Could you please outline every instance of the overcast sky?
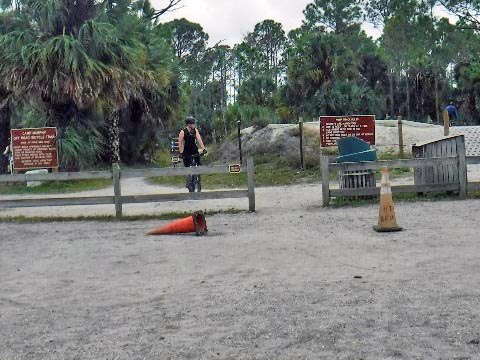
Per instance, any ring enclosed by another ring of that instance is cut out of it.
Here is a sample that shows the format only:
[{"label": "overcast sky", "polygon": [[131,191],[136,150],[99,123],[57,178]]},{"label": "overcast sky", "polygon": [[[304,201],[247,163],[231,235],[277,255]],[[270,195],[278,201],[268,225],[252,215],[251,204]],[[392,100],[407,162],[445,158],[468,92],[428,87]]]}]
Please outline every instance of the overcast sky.
[{"label": "overcast sky", "polygon": [[[162,22],[166,22],[178,18],[184,17],[193,22],[196,22],[201,24],[210,37],[210,44],[214,44],[223,40],[225,44],[233,45],[240,42],[247,33],[253,31],[255,25],[260,22],[266,19],[272,19],[283,24],[284,28],[287,32],[301,25],[303,17],[303,11],[312,0],[183,0],[184,7],[176,11],[165,15],[161,17]],[[166,4],[166,0],[153,0],[152,3],[156,8],[160,8]]]},{"label": "overcast sky", "polygon": [[[312,0],[182,0],[183,8],[162,16],[161,21],[166,22],[178,18],[186,18],[191,21],[201,24],[204,29],[210,36],[210,44],[213,45],[220,41],[225,44],[233,45],[240,42],[247,33],[253,31],[255,25],[260,22],[266,19],[272,19],[283,24],[284,28],[287,33],[291,30],[300,26],[303,19],[303,11]],[[376,38],[379,36],[379,31],[375,29],[370,24],[365,24],[364,27],[368,34]],[[153,6],[159,9],[163,7],[167,2],[167,0],[152,0]]]}]

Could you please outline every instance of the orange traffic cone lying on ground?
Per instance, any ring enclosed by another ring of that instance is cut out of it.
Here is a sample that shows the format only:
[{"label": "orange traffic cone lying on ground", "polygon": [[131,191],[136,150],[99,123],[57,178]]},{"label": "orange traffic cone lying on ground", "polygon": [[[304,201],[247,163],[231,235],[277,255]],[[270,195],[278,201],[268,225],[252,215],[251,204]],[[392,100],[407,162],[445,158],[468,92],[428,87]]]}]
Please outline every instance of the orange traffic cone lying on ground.
[{"label": "orange traffic cone lying on ground", "polygon": [[382,179],[381,186],[380,205],[378,226],[374,226],[374,230],[378,232],[391,232],[402,231],[403,229],[397,225],[395,212],[390,183],[389,176],[389,172],[387,167],[382,167]]},{"label": "orange traffic cone lying on ground", "polygon": [[177,234],[190,233],[195,232],[196,235],[199,236],[205,235],[208,231],[205,217],[203,212],[196,212],[190,216],[183,219],[176,220],[168,224],[156,228],[147,233],[147,235],[156,235]]}]

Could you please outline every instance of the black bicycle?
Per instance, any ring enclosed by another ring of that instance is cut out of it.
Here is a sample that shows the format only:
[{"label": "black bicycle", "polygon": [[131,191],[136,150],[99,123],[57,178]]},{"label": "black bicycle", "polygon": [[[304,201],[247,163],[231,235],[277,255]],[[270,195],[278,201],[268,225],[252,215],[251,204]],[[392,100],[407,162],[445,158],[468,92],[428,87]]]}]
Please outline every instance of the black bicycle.
[{"label": "black bicycle", "polygon": [[[189,192],[201,192],[202,187],[201,186],[201,179],[200,175],[188,175],[186,181],[186,188],[187,188]],[[207,150],[202,151],[204,152],[197,154],[199,155],[189,155],[188,158],[192,160],[191,161],[189,167],[198,167],[199,165],[200,157],[206,155],[207,151]]]}]

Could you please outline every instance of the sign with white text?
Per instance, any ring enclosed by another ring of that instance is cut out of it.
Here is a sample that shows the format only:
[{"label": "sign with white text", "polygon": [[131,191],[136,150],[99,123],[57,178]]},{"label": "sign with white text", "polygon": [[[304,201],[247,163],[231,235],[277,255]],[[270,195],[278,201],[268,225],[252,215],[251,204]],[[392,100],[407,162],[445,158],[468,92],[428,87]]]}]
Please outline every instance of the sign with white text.
[{"label": "sign with white text", "polygon": [[56,138],[57,140],[57,128],[47,128],[11,129],[11,136],[14,170],[22,170],[46,168],[58,168],[58,156]]},{"label": "sign with white text", "polygon": [[324,116],[320,117],[320,128],[321,146],[326,147],[337,146],[337,140],[348,137],[357,137],[367,142],[371,145],[375,145],[376,138],[375,137],[375,115],[357,115],[352,116]]},{"label": "sign with white text", "polygon": [[239,174],[241,171],[241,165],[239,164],[235,164],[233,165],[229,165],[229,173],[232,174]]}]

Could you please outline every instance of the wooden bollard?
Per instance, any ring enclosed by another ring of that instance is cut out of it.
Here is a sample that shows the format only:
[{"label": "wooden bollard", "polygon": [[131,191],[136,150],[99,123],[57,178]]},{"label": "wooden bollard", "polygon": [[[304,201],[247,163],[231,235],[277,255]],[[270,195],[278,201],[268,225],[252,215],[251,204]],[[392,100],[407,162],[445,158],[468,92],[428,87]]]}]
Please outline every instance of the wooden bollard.
[{"label": "wooden bollard", "polygon": [[448,111],[444,111],[443,113],[444,129],[444,136],[449,136],[450,122]]}]

